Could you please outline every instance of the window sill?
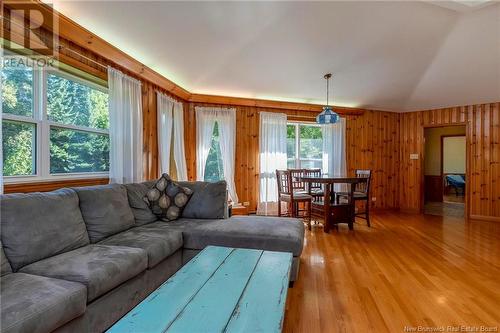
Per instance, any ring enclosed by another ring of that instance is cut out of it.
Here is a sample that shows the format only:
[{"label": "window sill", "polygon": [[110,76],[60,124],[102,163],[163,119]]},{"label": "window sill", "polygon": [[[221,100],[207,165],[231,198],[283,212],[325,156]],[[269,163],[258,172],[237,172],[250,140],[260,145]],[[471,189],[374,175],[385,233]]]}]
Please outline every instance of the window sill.
[{"label": "window sill", "polygon": [[35,176],[31,182],[24,177],[22,181],[12,183],[13,179],[9,179],[9,182],[4,184],[4,193],[16,193],[39,192],[47,192],[66,187],[78,187],[109,184],[109,177],[99,177],[101,178],[95,177],[75,178],[75,177],[63,179],[57,178],[49,180],[45,179],[36,179]]},{"label": "window sill", "polygon": [[109,172],[83,172],[81,173],[53,174],[46,176],[33,175],[19,176],[4,176],[4,185],[14,184],[35,183],[55,182],[62,181],[79,180],[94,179],[109,178]]}]

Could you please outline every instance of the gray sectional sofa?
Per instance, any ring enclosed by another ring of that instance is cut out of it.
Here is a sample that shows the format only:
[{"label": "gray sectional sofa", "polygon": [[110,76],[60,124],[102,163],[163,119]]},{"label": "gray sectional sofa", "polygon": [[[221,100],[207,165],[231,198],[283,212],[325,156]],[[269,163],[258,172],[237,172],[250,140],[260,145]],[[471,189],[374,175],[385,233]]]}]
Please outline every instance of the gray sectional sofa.
[{"label": "gray sectional sofa", "polygon": [[111,185],[57,190],[46,193],[10,194],[0,196],[1,273],[0,284],[1,332],[102,332],[108,328],[166,280],[207,245],[252,248],[290,252],[294,255],[291,280],[296,280],[303,244],[304,224],[298,219],[249,216],[228,217],[226,182],[213,183],[199,182],[181,182],[181,185],[191,188],[194,192],[180,219],[170,222],[158,221],[142,198],[154,182],[146,182],[141,184]]}]

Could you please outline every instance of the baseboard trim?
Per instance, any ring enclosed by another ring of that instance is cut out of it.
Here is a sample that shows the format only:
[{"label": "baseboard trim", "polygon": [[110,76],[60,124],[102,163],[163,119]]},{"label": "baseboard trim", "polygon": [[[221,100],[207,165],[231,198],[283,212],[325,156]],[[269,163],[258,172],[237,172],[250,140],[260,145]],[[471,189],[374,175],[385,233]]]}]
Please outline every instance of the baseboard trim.
[{"label": "baseboard trim", "polygon": [[470,215],[469,219],[472,220],[486,221],[493,222],[500,222],[500,217],[491,216],[477,215]]}]

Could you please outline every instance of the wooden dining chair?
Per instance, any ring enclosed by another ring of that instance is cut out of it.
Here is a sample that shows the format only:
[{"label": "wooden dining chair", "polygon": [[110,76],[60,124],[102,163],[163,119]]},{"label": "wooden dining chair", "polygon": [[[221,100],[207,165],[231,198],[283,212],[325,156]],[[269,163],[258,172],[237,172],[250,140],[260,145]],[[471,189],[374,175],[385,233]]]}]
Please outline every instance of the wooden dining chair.
[{"label": "wooden dining chair", "polygon": [[[366,178],[366,182],[362,182],[357,184],[353,196],[354,202],[360,201],[364,202],[364,210],[355,214],[361,218],[366,219],[368,227],[370,227],[370,217],[369,213],[370,209],[370,199],[369,201],[370,193],[370,187],[372,172],[371,170],[356,169],[355,174],[357,178]],[[336,200],[337,204],[341,199],[346,197],[347,193],[343,192],[336,192]]]},{"label": "wooden dining chair", "polygon": [[300,179],[302,178],[300,177],[304,176],[304,169],[288,169],[291,175],[291,180],[292,188],[295,193],[307,193],[306,183]]},{"label": "wooden dining chair", "polygon": [[[324,195],[324,191],[323,186],[321,183],[315,183],[313,182],[308,184],[308,193],[313,197],[313,201],[321,199]],[[304,170],[304,174],[305,176],[316,177],[321,177],[322,175],[322,170],[318,168],[319,169],[306,169]]]},{"label": "wooden dining chair", "polygon": [[[307,220],[308,228],[311,231],[311,208],[312,196],[302,192],[294,192],[292,183],[293,179],[290,170],[276,170],[276,173],[278,185],[278,216],[302,217]],[[282,214],[281,207],[282,202],[287,203],[288,211],[286,215]],[[306,206],[301,211],[299,204]]]}]

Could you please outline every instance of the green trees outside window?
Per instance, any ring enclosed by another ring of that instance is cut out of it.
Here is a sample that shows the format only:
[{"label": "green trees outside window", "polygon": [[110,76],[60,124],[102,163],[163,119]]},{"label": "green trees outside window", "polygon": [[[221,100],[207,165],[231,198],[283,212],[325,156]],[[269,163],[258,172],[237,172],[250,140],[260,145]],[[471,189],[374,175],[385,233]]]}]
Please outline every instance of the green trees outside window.
[{"label": "green trees outside window", "polygon": [[2,68],[1,74],[2,84],[2,126],[3,168],[4,176],[33,176],[44,178],[57,174],[104,172],[109,171],[109,127],[108,96],[106,88],[66,73],[51,69],[24,67]]},{"label": "green trees outside window", "polygon": [[287,162],[288,168],[305,168],[309,169],[314,168],[322,168],[323,143],[321,126],[315,125],[303,124],[295,123],[291,123],[287,125]]},{"label": "green trees outside window", "polygon": [[[47,115],[49,120],[61,124],[106,130],[109,126],[108,103],[108,95],[100,90],[92,88],[86,85],[52,74],[47,74]],[[88,132],[51,126],[50,133],[50,173],[104,172],[109,170],[109,136],[105,134]]]},{"label": "green trees outside window", "polygon": [[2,123],[3,150],[3,171],[5,176],[20,175],[32,175],[36,173],[35,146],[36,148],[36,125],[29,123],[18,122],[3,120]]},{"label": "green trees outside window", "polygon": [[[36,127],[33,123],[27,122],[2,120],[2,132],[3,140],[2,144],[3,152],[3,157],[4,175],[33,175],[36,171],[36,162],[35,164]],[[11,115],[15,117],[33,119],[33,72],[31,68],[24,66],[20,66],[17,68],[2,68],[1,75],[2,112]]]},{"label": "green trees outside window", "polygon": [[218,123],[216,122],[214,126],[211,146],[207,160],[205,168],[205,173],[204,180],[211,182],[216,182],[224,179],[223,167],[220,146],[220,140],[219,136]]},{"label": "green trees outside window", "polygon": [[29,67],[22,66],[14,68],[4,68],[1,70],[2,88],[2,112],[4,113],[21,116],[33,117],[33,70]]}]

